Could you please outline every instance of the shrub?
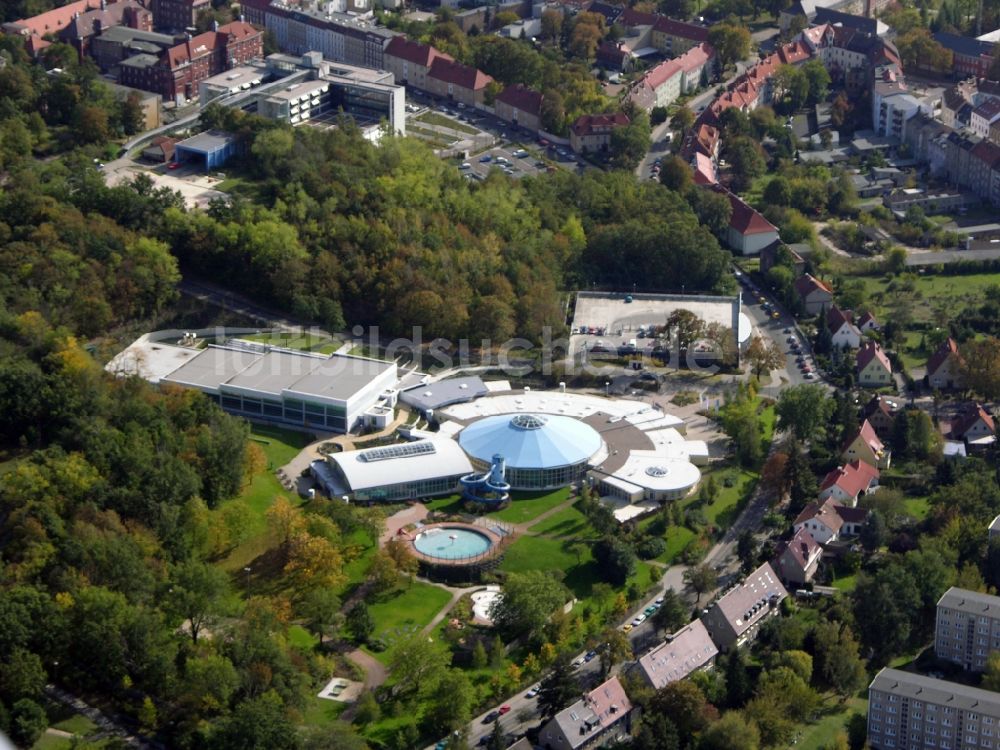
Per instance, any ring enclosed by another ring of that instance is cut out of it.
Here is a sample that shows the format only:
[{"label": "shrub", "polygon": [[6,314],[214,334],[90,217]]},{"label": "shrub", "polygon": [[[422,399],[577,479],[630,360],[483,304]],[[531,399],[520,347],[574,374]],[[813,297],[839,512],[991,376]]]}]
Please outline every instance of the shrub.
[{"label": "shrub", "polygon": [[636,552],[639,558],[645,560],[656,558],[666,550],[666,543],[661,537],[646,537],[639,542],[636,546]]}]

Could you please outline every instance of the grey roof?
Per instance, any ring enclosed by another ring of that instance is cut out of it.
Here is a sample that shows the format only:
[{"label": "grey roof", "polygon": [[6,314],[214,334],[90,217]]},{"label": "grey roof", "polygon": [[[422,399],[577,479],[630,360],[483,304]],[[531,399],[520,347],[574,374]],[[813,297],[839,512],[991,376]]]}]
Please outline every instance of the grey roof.
[{"label": "grey roof", "polygon": [[231,378],[260,359],[261,354],[252,352],[214,346],[209,346],[196,356],[167,375],[160,381],[215,390],[222,383]]},{"label": "grey roof", "polygon": [[288,389],[290,392],[347,401],[376,377],[396,367],[396,363],[344,355],[332,355]]},{"label": "grey roof", "polygon": [[967,56],[977,57],[981,55],[990,55],[994,45],[991,43],[982,41],[972,38],[945,32],[937,32],[932,35],[934,40],[953,52]]},{"label": "grey roof", "polygon": [[482,379],[477,376],[470,376],[444,380],[437,382],[414,387],[400,393],[400,399],[406,404],[423,411],[430,409],[437,409],[453,404],[467,402],[487,394],[488,390]]},{"label": "grey roof", "polygon": [[837,24],[863,32],[870,35],[877,35],[877,19],[840,12],[827,7],[817,7],[812,21],[816,24]]},{"label": "grey roof", "polygon": [[279,397],[283,390],[291,387],[321,365],[325,358],[276,350],[266,353],[252,364],[223,383],[228,388],[234,388],[270,394]]},{"label": "grey roof", "polygon": [[1000,597],[981,593],[955,587],[951,587],[942,595],[937,604],[938,607],[944,607],[973,615],[994,618],[1000,618]]},{"label": "grey roof", "polygon": [[769,563],[765,563],[747,576],[743,582],[725,594],[710,608],[719,612],[738,636],[750,628],[754,623],[765,615],[773,602],[779,602],[788,595],[775,572]]},{"label": "grey roof", "polygon": [[673,635],[671,639],[643,655],[638,661],[639,666],[652,686],[658,689],[670,683],[684,678],[707,664],[718,654],[718,650],[701,620],[695,620]]},{"label": "grey roof", "polygon": [[875,677],[870,685],[870,690],[875,690],[932,704],[949,706],[957,710],[973,711],[1000,719],[1000,693],[928,677],[921,675],[894,669],[884,668]]},{"label": "grey roof", "polygon": [[235,136],[226,132],[213,130],[200,133],[177,144],[178,148],[206,153],[220,149],[235,141]]},{"label": "grey roof", "polygon": [[144,53],[130,56],[119,64],[126,66],[138,68],[147,68],[156,65],[159,59],[158,57],[151,54]]},{"label": "grey roof", "polygon": [[596,735],[625,717],[632,710],[632,705],[623,687],[617,677],[612,677],[557,714],[550,721],[556,724],[569,742],[571,748],[576,748],[591,742]]},{"label": "grey roof", "polygon": [[127,42],[133,40],[140,40],[159,44],[161,46],[172,46],[177,42],[177,38],[173,35],[136,29],[125,26],[114,26],[105,30],[99,37],[102,41],[121,42]]}]

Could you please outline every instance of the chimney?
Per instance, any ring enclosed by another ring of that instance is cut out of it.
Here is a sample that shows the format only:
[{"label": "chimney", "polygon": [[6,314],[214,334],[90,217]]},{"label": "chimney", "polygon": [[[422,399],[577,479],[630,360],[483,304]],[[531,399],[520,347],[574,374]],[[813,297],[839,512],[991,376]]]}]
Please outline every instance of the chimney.
[{"label": "chimney", "polygon": [[100,0],[100,7],[101,11],[106,10],[106,0]]},{"label": "chimney", "polygon": [[244,23],[245,21],[245,17],[243,13],[241,13],[238,17],[239,22]]},{"label": "chimney", "polygon": [[219,24],[217,19],[213,19],[212,24],[212,30],[216,32],[219,30]]}]

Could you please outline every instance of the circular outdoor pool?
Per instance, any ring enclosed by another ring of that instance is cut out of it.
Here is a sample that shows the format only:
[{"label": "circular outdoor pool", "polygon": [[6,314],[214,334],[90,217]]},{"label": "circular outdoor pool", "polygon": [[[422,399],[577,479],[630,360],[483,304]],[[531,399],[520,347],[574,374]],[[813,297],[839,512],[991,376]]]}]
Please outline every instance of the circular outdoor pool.
[{"label": "circular outdoor pool", "polygon": [[492,545],[491,539],[485,534],[468,528],[455,526],[437,526],[429,529],[417,535],[413,542],[415,549],[425,556],[445,560],[457,560],[474,557],[487,552]]}]

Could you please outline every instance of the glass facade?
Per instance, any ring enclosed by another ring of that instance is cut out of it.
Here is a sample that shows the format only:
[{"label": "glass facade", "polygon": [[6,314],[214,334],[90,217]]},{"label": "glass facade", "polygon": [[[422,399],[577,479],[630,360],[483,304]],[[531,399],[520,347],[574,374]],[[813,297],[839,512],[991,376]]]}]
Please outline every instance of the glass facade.
[{"label": "glass facade", "polygon": [[355,500],[364,502],[375,501],[393,501],[447,494],[457,491],[458,477],[443,477],[384,486],[367,490],[354,491]]},{"label": "glass facade", "polygon": [[[582,478],[588,469],[586,461],[564,466],[549,468],[521,468],[513,467],[507,464],[504,477],[513,490],[537,490],[552,489],[566,486]],[[491,464],[478,460],[474,457],[470,457],[471,462],[476,470],[480,472],[489,472]]]},{"label": "glass facade", "polygon": [[226,411],[239,416],[276,422],[283,422],[300,426],[328,429],[334,431],[344,432],[348,429],[345,407],[316,403],[294,399],[276,400],[232,394],[223,394],[220,398],[212,397]]}]

